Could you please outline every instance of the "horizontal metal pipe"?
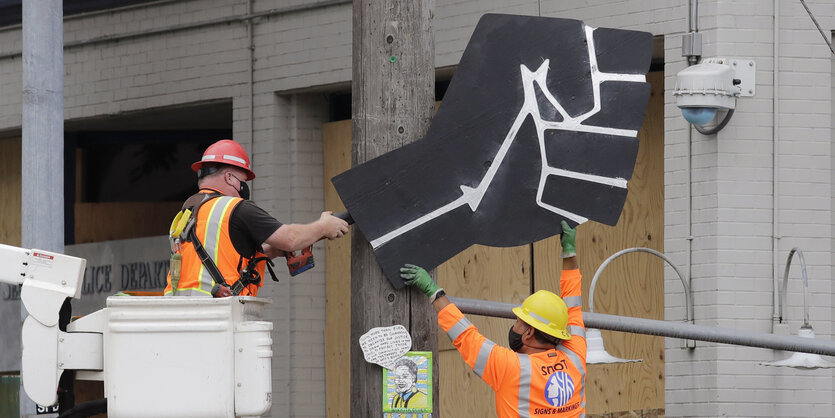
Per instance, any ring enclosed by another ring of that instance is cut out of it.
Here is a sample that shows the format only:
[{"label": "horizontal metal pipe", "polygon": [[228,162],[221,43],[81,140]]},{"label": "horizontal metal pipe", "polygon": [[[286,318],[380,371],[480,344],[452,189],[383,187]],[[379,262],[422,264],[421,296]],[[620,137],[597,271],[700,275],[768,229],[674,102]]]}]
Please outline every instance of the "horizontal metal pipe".
[{"label": "horizontal metal pipe", "polygon": [[[692,324],[587,312],[583,312],[583,320],[587,327],[616,331],[729,344],[815,354],[835,356],[835,342],[831,341],[753,332],[716,327],[701,326]],[[463,313],[513,319],[517,318],[510,310],[517,305],[506,303],[473,299],[450,297],[451,301],[457,305]]]}]

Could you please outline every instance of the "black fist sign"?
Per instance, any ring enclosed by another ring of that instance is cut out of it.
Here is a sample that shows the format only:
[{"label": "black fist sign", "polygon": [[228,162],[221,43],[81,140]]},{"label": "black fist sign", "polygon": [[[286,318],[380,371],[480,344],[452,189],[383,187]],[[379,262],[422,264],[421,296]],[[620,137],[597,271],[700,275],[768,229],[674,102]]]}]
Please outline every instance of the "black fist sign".
[{"label": "black fist sign", "polygon": [[650,33],[589,27],[575,20],[507,15],[485,15],[479,21],[442,103],[424,138],[381,156],[334,177],[333,182],[348,211],[371,244],[385,273],[396,289],[402,286],[398,268],[407,261],[431,269],[473,244],[506,247],[533,242],[560,233],[562,219],[573,226],[589,220],[615,225],[621,213],[638,151],[637,132],[642,124],[650,89],[644,78],[650,63],[652,38]]}]

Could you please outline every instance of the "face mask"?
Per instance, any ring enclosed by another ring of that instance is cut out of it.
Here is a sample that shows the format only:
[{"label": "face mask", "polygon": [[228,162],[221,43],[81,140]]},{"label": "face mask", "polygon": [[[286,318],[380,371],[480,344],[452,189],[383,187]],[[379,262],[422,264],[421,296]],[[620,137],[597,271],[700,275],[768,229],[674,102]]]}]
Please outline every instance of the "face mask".
[{"label": "face mask", "polygon": [[240,197],[245,200],[249,200],[250,196],[250,191],[248,186],[246,182],[243,181],[233,174],[231,174],[232,178],[236,179],[239,183],[240,184],[240,188],[238,191]]},{"label": "face mask", "polygon": [[245,200],[249,200],[250,196],[250,191],[248,186],[246,182],[241,182],[241,187],[239,191],[239,196]]},{"label": "face mask", "polygon": [[513,326],[510,327],[508,334],[508,338],[509,346],[513,351],[518,352],[523,347],[522,336],[521,334],[517,333],[513,330]]}]

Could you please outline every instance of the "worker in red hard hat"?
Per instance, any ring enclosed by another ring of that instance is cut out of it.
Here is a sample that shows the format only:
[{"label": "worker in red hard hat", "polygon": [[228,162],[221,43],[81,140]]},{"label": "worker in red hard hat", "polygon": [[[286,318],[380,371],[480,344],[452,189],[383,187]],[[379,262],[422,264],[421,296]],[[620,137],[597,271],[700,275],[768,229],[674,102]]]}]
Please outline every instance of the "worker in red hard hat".
[{"label": "worker in red hard hat", "polygon": [[[306,224],[283,224],[249,200],[249,188],[246,182],[256,177],[251,168],[250,158],[240,144],[231,140],[226,139],[215,142],[206,149],[200,161],[195,162],[191,167],[197,174],[199,191],[184,203],[183,209],[172,224],[171,233],[172,264],[164,294],[168,296],[205,296],[222,297],[234,295],[246,295],[255,296],[262,285],[265,268],[272,265],[271,259],[281,255],[285,252],[303,249],[324,238],[336,239],[348,232],[348,223],[325,210],[317,221]],[[270,266],[270,273],[275,277]]]}]

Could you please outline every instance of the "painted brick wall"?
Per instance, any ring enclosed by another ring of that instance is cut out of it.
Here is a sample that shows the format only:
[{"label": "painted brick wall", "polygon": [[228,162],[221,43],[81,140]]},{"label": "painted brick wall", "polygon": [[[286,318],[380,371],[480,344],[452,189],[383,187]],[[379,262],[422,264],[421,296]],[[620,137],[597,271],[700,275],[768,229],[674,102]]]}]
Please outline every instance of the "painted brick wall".
[{"label": "painted brick wall", "polygon": [[[347,81],[350,76],[351,6],[347,5],[257,19],[253,33],[255,62],[253,96],[249,98],[249,38],[246,24],[239,21],[132,37],[124,40],[65,48],[65,115],[67,119],[88,118],[138,110],[217,100],[233,100],[233,136],[250,150],[258,177],[253,183],[253,199],[283,222],[308,222],[317,219],[323,205],[321,124],[327,121],[327,102],[324,95],[276,96],[275,91],[324,84],[332,81]],[[319,417],[324,415],[324,245],[314,247],[320,267],[291,280],[281,259],[276,261],[280,284],[267,283],[262,296],[273,299],[266,316],[274,320],[273,417]],[[108,13],[85,18],[68,18],[65,23],[65,44],[108,35],[157,30],[247,13],[246,1],[199,1],[175,2]],[[0,131],[20,128],[20,55],[0,59]],[[0,30],[0,55],[20,50],[20,29]],[[295,5],[284,1],[256,2],[255,12]],[[307,52],[307,56],[287,53],[294,50]]]},{"label": "painted brick wall", "polygon": [[[747,1],[700,1],[700,28],[704,37],[704,55],[752,58],[757,62],[757,96],[740,100],[732,122],[714,138],[693,133],[692,149],[693,183],[692,189],[693,225],[692,283],[698,324],[771,333],[773,305],[772,279],[773,159],[772,125],[773,2]],[[780,62],[780,107],[779,192],[778,269],[780,276],[789,250],[795,245],[803,249],[808,266],[812,323],[819,337],[829,339],[832,301],[830,284],[831,262],[831,208],[830,145],[830,53],[799,3],[781,1]],[[757,363],[786,357],[786,353],[700,342],[694,351],[675,349],[675,344],[667,341],[667,414],[673,416],[831,416],[832,372],[804,372],[766,368]],[[687,127],[675,107],[670,91],[675,85],[675,73],[686,66],[680,56],[680,35],[672,33],[666,35],[667,106],[666,119],[665,250],[679,265],[687,265]],[[798,261],[796,257],[789,285],[787,314],[791,333],[796,333],[803,317]],[[831,16],[831,2],[808,2],[818,17]],[[674,305],[667,289],[668,320]],[[797,393],[809,394],[800,400]]]},{"label": "painted brick wall", "polygon": [[[271,213],[285,223],[305,223],[317,219],[324,204],[323,195],[321,126],[327,119],[327,101],[324,95],[300,95],[280,96],[270,94],[257,101],[256,115],[266,107],[273,112],[273,129],[265,126],[255,130],[255,171],[267,173],[264,178],[258,177],[254,183],[254,197]],[[324,416],[324,320],[325,305],[324,244],[318,243],[314,247],[318,267],[295,278],[290,278],[282,259],[277,259],[277,271],[281,280],[279,284],[267,283],[262,295],[273,300],[267,311],[274,324],[274,371],[273,375],[274,399],[273,416],[310,417]]]},{"label": "painted brick wall", "polygon": [[350,81],[351,73],[351,52],[352,34],[351,29],[352,9],[349,3],[260,20],[256,26],[255,39],[258,46],[256,50],[256,63],[258,87],[259,91],[277,92]]}]

